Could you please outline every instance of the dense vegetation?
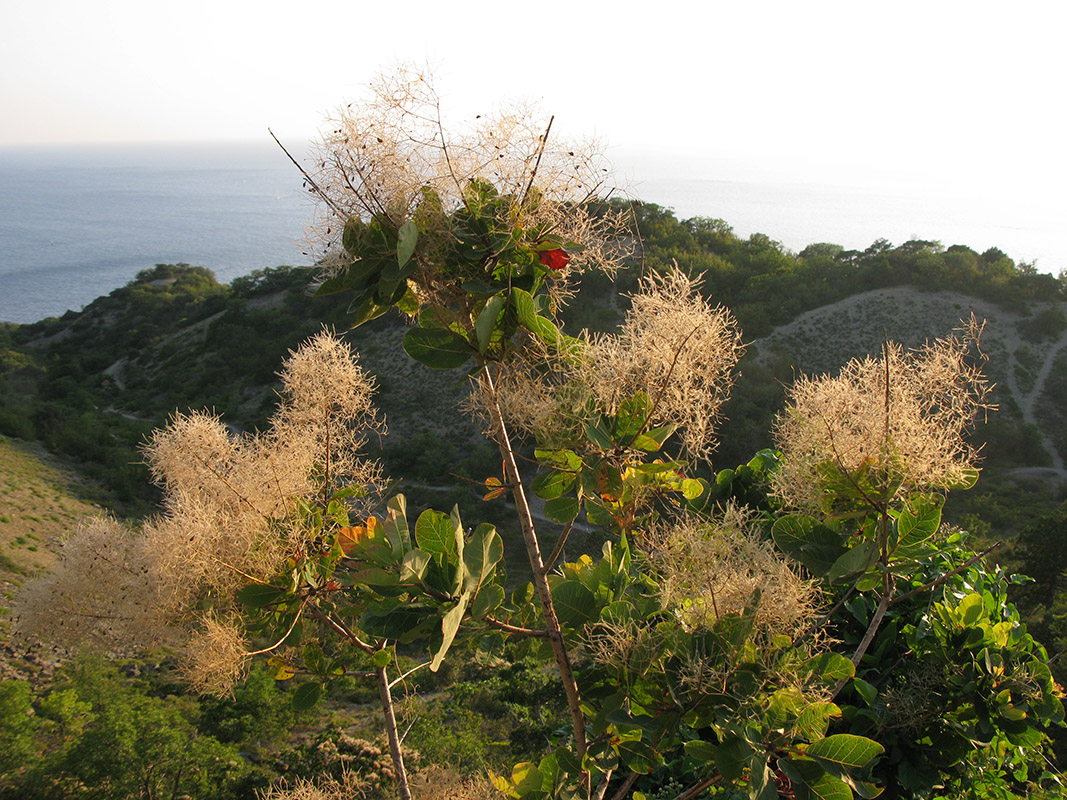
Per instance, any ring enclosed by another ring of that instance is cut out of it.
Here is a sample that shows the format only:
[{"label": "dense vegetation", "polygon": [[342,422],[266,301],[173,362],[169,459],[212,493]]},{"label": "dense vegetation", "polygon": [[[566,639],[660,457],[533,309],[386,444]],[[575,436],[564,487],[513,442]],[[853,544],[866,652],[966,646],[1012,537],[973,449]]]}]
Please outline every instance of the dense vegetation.
[{"label": "dense vegetation", "polygon": [[[0,434],[39,441],[74,461],[102,487],[99,501],[130,517],[145,513],[158,499],[137,453],[138,443],[176,409],[211,407],[242,430],[262,429],[276,404],[275,373],[283,355],[326,323],[347,328],[348,301],[308,294],[309,271],[286,268],[264,270],[223,287],[203,268],[160,265],[79,313],[0,331]],[[247,797],[279,774],[300,778],[357,766],[369,774],[386,770],[380,746],[328,726],[299,734],[308,721],[293,715],[289,688],[257,670],[226,704],[187,696],[156,670],[124,678],[108,666],[71,661],[51,683],[4,682],[0,687],[0,790],[17,797],[65,796],[71,786],[83,786],[87,796],[126,797],[150,796]],[[862,252],[815,244],[795,255],[761,234],[742,240],[722,220],[678,220],[666,209],[647,204],[635,206],[642,251],[615,279],[591,274],[567,314],[568,323],[606,332],[618,326],[641,273],[665,271],[675,261],[704,279],[703,290],[734,311],[748,337],[760,336],[806,311],[875,287],[908,285],[980,296],[1021,310],[1029,301],[1067,298],[1066,282],[1014,263],[996,248],[980,254],[964,247],[912,241],[896,248],[881,240]],[[469,774],[539,757],[546,744],[556,742],[567,715],[556,688],[518,646],[490,666],[471,657],[467,666],[411,679],[412,688],[449,690],[441,701],[412,700],[408,746],[430,762],[450,762]],[[959,511],[997,526],[979,534],[1018,535],[1009,557],[1038,581],[1011,588],[1015,599],[1030,616],[1031,630],[1058,652],[1067,640],[1067,563],[1062,496],[1036,493],[1049,512],[1030,523],[1014,486],[995,483],[984,500]],[[435,483],[445,462],[456,477],[446,496],[472,506],[484,479],[500,470],[494,451],[471,448],[469,431],[409,423],[396,426],[412,434],[398,442],[383,440],[381,454],[389,472]],[[769,421],[782,402],[780,381],[792,378],[789,362],[771,368],[750,366],[734,394],[718,464],[739,464],[765,445]],[[1009,419],[995,433],[1006,441],[990,455],[1042,457],[1027,431]],[[349,334],[358,350],[374,351],[376,339],[395,335],[397,323],[382,318]],[[1010,582],[1005,574],[992,569],[967,576],[1000,604]],[[1054,308],[1032,318],[1033,339],[1058,335],[1067,325],[1062,312]],[[384,408],[407,389],[383,366]],[[675,796],[667,778],[662,785],[642,784],[647,798]],[[353,678],[348,689],[352,703],[371,700]],[[1003,786],[991,780],[987,797],[1010,791],[1010,777]],[[516,586],[523,567],[510,564],[509,588]],[[907,760],[907,736],[901,735],[897,757]],[[362,736],[373,740],[375,725],[362,722]],[[976,611],[971,627],[993,624]],[[873,611],[855,606],[856,621]],[[418,419],[418,408],[398,411]],[[867,686],[884,677],[870,673]]]}]

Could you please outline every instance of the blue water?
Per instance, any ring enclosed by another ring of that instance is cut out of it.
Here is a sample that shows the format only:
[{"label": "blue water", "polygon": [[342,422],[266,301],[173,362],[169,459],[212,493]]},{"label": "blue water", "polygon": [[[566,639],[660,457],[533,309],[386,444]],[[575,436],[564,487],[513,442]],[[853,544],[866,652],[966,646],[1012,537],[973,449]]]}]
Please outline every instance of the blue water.
[{"label": "blue water", "polygon": [[186,263],[208,267],[224,282],[261,267],[311,263],[301,248],[304,228],[313,210],[301,187],[300,175],[282,153],[263,146],[226,145],[172,146],[0,150],[0,320],[27,322],[77,309],[133,279],[139,271],[159,263]]},{"label": "blue water", "polygon": [[[0,148],[0,321],[29,322],[77,309],[133,279],[138,272],[159,263],[183,262],[210,268],[224,282],[261,267],[310,264],[301,239],[314,210],[295,168],[273,144],[157,145],[66,148]],[[705,161],[697,168],[671,171],[652,159],[637,157],[619,166],[637,179],[634,192],[640,199],[673,208],[679,217],[706,216],[726,219],[742,237],[761,231],[795,252],[812,242],[834,242],[851,249],[863,249],[882,236],[897,244],[915,238],[970,245],[980,252],[996,245],[1018,261],[1036,261],[1038,270],[1055,273],[1067,266],[1067,246],[1062,239],[1062,209],[988,196],[897,184],[878,186],[784,176],[757,164]]]}]

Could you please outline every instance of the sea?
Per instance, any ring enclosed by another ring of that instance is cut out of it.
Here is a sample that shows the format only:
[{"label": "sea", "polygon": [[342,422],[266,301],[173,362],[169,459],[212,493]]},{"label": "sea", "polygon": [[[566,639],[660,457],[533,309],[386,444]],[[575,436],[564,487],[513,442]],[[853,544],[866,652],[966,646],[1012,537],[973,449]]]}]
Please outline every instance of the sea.
[{"label": "sea", "polygon": [[[26,323],[76,310],[134,279],[138,272],[158,264],[185,263],[210,268],[222,283],[264,267],[311,264],[303,233],[314,217],[314,204],[296,167],[274,143],[223,143],[0,147],[0,321]],[[673,209],[680,219],[700,216],[723,219],[741,236],[763,233],[794,253],[815,242],[834,242],[848,249],[863,249],[882,237],[897,245],[914,238],[967,245],[980,252],[995,245],[1018,262],[1034,263],[1039,271],[1055,274],[1067,267],[1067,242],[1063,234],[1064,206],[1035,199],[883,175],[780,167],[755,158],[714,158],[634,151],[614,154],[621,190],[630,196]]]}]

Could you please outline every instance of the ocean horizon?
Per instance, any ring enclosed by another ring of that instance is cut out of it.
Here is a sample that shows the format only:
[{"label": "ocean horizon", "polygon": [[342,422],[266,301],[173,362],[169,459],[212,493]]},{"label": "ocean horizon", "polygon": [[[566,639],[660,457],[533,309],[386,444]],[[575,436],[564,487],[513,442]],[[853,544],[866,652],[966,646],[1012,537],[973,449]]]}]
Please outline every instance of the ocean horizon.
[{"label": "ocean horizon", "polygon": [[[0,148],[0,321],[26,323],[76,310],[134,279],[137,273],[160,263],[186,263],[211,269],[222,283],[261,268],[311,264],[302,236],[315,211],[297,170],[276,145],[263,143],[159,144]],[[1062,215],[1037,203],[1016,203],[1007,209],[991,194],[897,180],[864,183],[863,176],[805,174],[776,169],[756,160],[664,158],[652,153],[615,154],[626,195],[673,209],[679,220],[699,216],[724,219],[740,237],[762,232],[795,253],[814,242],[832,242],[850,249],[864,249],[881,237],[897,245],[915,238],[967,245],[981,252],[995,245],[1018,262],[1034,262],[1039,271],[1054,273],[1067,267],[1067,245],[1062,238]]]}]

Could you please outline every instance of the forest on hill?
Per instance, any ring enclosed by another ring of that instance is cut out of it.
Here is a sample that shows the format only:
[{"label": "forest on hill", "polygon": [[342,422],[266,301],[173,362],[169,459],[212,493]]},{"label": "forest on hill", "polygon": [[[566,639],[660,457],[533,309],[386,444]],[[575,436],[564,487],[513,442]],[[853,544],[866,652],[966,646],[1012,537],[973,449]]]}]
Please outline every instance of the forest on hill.
[{"label": "forest on hill", "polygon": [[[742,497],[759,494],[773,460],[770,430],[797,375],[835,371],[851,359],[880,354],[887,339],[912,347],[949,334],[972,314],[987,321],[982,342],[996,410],[970,436],[982,453],[982,478],[975,489],[950,495],[943,516],[976,552],[992,547],[989,571],[973,578],[995,602],[1014,601],[1029,631],[1049,648],[1051,673],[1062,686],[1067,679],[1067,663],[1054,657],[1067,646],[1067,412],[1057,400],[1067,394],[1067,273],[1052,277],[993,248],[981,253],[959,244],[877,241],[861,252],[819,243],[793,254],[766,236],[737,237],[723,219],[678,220],[668,208],[632,203],[634,252],[615,274],[585,273],[560,317],[566,330],[605,334],[619,331],[645,278],[678,269],[694,280],[702,297],[732,312],[746,342],[712,461],[685,477]],[[25,466],[38,512],[0,503],[0,572],[8,601],[40,564],[28,556],[75,523],[67,513],[26,533],[25,521],[53,505],[82,510],[88,502],[131,523],[155,512],[162,499],[140,448],[176,412],[210,408],[233,433],[267,431],[282,396],[278,373],[284,358],[325,326],[341,332],[377,385],[376,401],[388,421],[389,434],[369,439],[368,450],[400,484],[412,507],[456,508],[465,518],[492,522],[506,545],[523,538],[509,509],[482,501],[501,471],[501,454],[481,437],[476,423],[438,409],[460,405],[469,390],[463,368],[428,371],[399,352],[412,324],[399,315],[383,315],[349,331],[353,301],[347,293],[316,295],[314,269],[267,267],[223,286],[203,267],[180,264],[147,268],[126,286],[62,317],[0,329],[0,444],[18,451],[4,464],[53,464],[73,477]],[[353,674],[335,678],[325,715],[308,709],[291,681],[278,681],[278,666],[259,666],[225,699],[200,698],[175,681],[168,654],[116,653],[110,663],[84,654],[67,659],[7,641],[0,700],[0,797],[109,797],[253,797],[277,780],[331,776],[340,786],[357,774],[363,782],[348,789],[388,797],[392,770],[370,706],[376,691]],[[429,792],[473,798],[485,769],[506,774],[516,761],[534,764],[569,725],[567,703],[531,646],[516,647],[494,662],[485,661],[471,654],[406,679],[404,745]],[[1026,785],[1036,797],[1061,795],[1016,763],[1014,771],[980,784],[981,797],[1006,797]],[[679,770],[636,783],[647,800],[681,797],[691,776]],[[566,559],[597,557],[605,537],[576,527]],[[509,594],[530,577],[530,565],[506,555],[500,565]],[[893,780],[920,786],[928,778],[900,768]],[[1067,738],[1051,729],[1060,766],[1067,760]],[[635,775],[644,752],[639,735],[629,753]],[[400,667],[414,667],[418,658],[397,646]],[[594,216],[620,210],[611,204],[590,211]],[[864,782],[843,778],[862,797]],[[905,753],[907,732],[892,731]],[[1017,571],[1033,581],[1004,577]]]}]

